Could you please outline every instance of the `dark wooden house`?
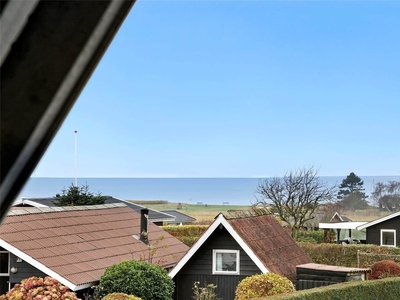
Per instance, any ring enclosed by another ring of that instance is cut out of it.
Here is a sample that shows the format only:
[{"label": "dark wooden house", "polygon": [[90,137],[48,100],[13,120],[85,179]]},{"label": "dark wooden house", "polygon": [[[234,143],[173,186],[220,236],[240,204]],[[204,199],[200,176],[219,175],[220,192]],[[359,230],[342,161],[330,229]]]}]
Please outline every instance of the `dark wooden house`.
[{"label": "dark wooden house", "polygon": [[174,299],[184,300],[192,298],[193,292],[192,288],[195,281],[199,282],[202,287],[204,283],[217,285],[216,292],[220,300],[234,300],[237,283],[246,277],[256,274],[272,272],[286,277],[294,281],[296,277],[296,265],[310,263],[310,259],[272,215],[252,216],[237,216],[233,218],[229,218],[220,213],[207,230],[178,263],[174,269],[168,274],[174,280],[176,287]]},{"label": "dark wooden house", "polygon": [[366,231],[366,242],[369,244],[373,244],[383,246],[396,247],[400,247],[400,212],[394,213],[376,220],[369,222],[357,227],[358,230],[362,231]]},{"label": "dark wooden house", "polygon": [[[0,227],[0,295],[6,292],[22,279],[34,276],[51,276],[78,293],[82,299],[82,293],[98,282],[106,269],[111,266],[124,260],[143,260],[158,263],[167,270],[171,270],[190,248],[151,222],[147,222],[148,210],[143,209],[141,215],[122,203],[100,205],[60,207],[25,207],[11,208]],[[144,241],[139,234],[144,231],[148,233],[148,238]],[[150,250],[152,245],[158,248],[154,254]]]}]

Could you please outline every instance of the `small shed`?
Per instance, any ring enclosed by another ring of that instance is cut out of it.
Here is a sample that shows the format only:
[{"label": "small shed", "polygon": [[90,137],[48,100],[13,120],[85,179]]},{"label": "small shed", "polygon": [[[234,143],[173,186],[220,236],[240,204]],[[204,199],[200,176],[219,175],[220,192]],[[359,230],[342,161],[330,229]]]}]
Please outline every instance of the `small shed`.
[{"label": "small shed", "polygon": [[302,290],[322,286],[330,285],[343,282],[359,280],[367,280],[367,273],[371,273],[371,269],[367,268],[353,268],[320,264],[310,263],[299,265],[296,268],[296,290]]},{"label": "small shed", "polygon": [[397,212],[378,219],[358,226],[357,229],[358,230],[366,233],[366,242],[369,244],[373,244],[381,246],[396,247],[400,247],[400,212]]}]

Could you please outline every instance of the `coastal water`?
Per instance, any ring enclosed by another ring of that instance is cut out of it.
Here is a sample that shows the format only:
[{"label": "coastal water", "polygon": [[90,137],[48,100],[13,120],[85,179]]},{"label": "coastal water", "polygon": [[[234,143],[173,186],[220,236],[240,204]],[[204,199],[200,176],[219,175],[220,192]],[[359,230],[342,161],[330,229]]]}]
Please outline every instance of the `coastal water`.
[{"label": "coastal water", "polygon": [[[227,202],[231,205],[249,205],[255,202],[255,191],[260,179],[256,178],[78,178],[78,186],[88,185],[91,192],[114,197],[126,200],[164,200],[172,202],[180,202],[194,204],[201,202],[205,204],[222,204]],[[17,198],[31,198],[52,197],[61,192],[61,190],[66,189],[74,183],[74,178],[42,178],[34,177],[29,180]],[[381,182],[386,182],[390,180],[400,181],[400,176],[361,176],[363,181],[366,194],[372,193],[374,183]],[[322,181],[326,182],[330,185],[340,184],[346,176],[340,176],[338,177],[319,177]]]}]

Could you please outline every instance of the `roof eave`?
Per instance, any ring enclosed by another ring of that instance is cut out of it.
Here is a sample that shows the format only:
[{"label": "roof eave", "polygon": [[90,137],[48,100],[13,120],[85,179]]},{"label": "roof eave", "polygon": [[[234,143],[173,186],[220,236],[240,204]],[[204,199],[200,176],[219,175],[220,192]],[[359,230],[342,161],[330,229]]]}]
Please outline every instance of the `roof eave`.
[{"label": "roof eave", "polygon": [[23,199],[18,199],[13,202],[13,206],[22,204],[23,205],[30,205],[34,207],[48,207],[48,206],[31,200],[22,198]]},{"label": "roof eave", "polygon": [[18,249],[13,246],[2,239],[0,239],[0,246],[7,250],[8,251],[19,257],[25,261],[39,270],[53,278],[57,279],[58,281],[69,288],[73,291],[74,291],[85,288],[75,284],[66,279],[59,274],[55,272],[41,263],[34,259],[30,256]]}]

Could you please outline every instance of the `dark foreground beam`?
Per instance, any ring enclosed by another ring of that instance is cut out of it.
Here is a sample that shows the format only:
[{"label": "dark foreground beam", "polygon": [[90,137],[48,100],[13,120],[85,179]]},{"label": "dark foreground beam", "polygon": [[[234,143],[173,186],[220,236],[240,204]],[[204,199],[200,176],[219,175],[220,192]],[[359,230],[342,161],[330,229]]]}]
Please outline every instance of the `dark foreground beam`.
[{"label": "dark foreground beam", "polygon": [[28,179],[73,105],[134,3],[136,0],[90,0],[80,1],[8,0],[1,3],[0,28],[1,32],[0,59],[1,88],[0,92],[1,116],[1,155],[0,222]]}]

